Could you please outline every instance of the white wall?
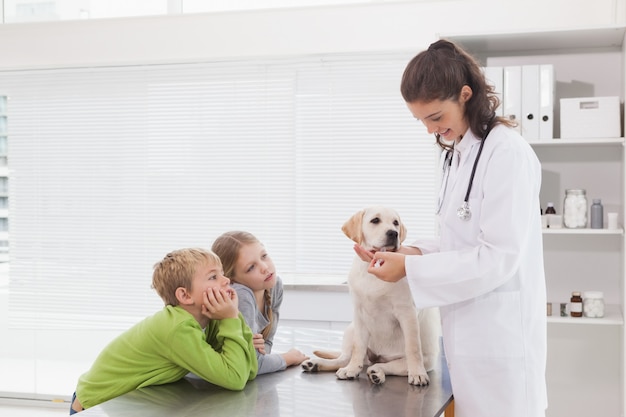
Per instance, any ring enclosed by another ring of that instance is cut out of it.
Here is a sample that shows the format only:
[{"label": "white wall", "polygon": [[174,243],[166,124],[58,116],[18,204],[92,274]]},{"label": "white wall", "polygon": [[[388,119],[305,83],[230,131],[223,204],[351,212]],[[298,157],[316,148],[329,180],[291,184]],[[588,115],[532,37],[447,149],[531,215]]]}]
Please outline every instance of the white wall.
[{"label": "white wall", "polygon": [[602,26],[620,24],[626,21],[625,0],[597,0],[590,2],[563,0],[540,1],[484,0],[433,0],[428,1],[370,4],[355,6],[316,7],[297,9],[113,19],[0,25],[0,70],[6,69],[156,63],[188,62],[260,56],[277,56],[362,51],[421,50],[442,33],[508,31],[538,29],[547,30],[560,28]]}]

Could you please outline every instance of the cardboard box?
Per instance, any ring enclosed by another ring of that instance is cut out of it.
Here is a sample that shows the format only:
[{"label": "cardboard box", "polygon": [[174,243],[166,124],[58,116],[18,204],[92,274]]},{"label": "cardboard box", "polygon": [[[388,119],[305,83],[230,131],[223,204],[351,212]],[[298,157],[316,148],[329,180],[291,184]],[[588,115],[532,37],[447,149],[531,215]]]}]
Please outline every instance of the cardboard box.
[{"label": "cardboard box", "polygon": [[565,139],[576,138],[617,138],[621,136],[620,117],[620,102],[618,96],[610,97],[597,97],[560,99],[560,110],[561,138]]}]

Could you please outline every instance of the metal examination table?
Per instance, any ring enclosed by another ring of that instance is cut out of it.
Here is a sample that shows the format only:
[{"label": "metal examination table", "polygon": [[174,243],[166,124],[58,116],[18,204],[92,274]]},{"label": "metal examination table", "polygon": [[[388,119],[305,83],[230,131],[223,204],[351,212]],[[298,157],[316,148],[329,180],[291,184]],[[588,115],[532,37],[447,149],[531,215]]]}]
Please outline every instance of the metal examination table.
[{"label": "metal examination table", "polygon": [[[126,417],[284,417],[437,417],[446,411],[446,417],[454,417],[454,407],[450,382],[445,357],[441,356],[434,369],[429,372],[430,386],[418,387],[409,385],[406,377],[388,376],[384,385],[373,385],[367,378],[364,370],[359,379],[347,381],[337,379],[334,372],[318,373],[304,373],[300,367],[291,367],[285,371],[262,375],[249,382],[242,392],[229,391],[197,379],[184,379],[168,385],[147,387],[127,394],[81,412],[76,416]],[[274,340],[274,352],[284,352],[294,346],[309,355],[317,348],[339,350],[343,340],[343,330],[315,329],[296,326],[280,325]]]},{"label": "metal examination table", "polygon": [[436,368],[429,373],[431,381],[429,386],[419,387],[409,385],[406,377],[388,377],[383,385],[373,385],[363,373],[356,380],[338,380],[333,372],[323,373],[304,373],[300,367],[292,367],[283,372],[261,375],[247,384],[244,390],[239,392],[229,391],[200,380],[186,378],[174,383],[137,390],[81,412],[76,416],[139,417],[249,417],[253,416],[274,417],[405,417],[430,417],[441,416],[446,409],[446,417],[453,416],[452,392],[445,360],[441,360]]}]

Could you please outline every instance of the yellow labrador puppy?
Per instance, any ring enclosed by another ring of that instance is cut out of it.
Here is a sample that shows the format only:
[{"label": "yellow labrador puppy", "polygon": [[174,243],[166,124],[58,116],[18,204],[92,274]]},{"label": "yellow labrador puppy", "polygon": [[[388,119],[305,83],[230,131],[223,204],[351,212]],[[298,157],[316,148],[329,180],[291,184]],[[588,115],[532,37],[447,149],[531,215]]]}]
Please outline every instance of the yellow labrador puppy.
[{"label": "yellow labrador puppy", "polygon": [[[356,256],[348,276],[348,283],[353,302],[354,312],[353,320],[344,333],[341,354],[319,351],[313,353],[317,356],[303,362],[301,366],[306,372],[335,371],[339,379],[356,379],[367,364],[367,376],[373,384],[383,384],[387,375],[408,376],[408,384],[423,386],[429,383],[427,371],[432,369],[439,353],[440,322],[438,309],[432,308],[416,311],[406,277],[395,283],[385,282],[366,272],[369,264]],[[375,251],[383,250],[397,251],[406,234],[406,229],[397,213],[392,209],[378,206],[367,208],[354,214],[342,227],[342,231],[352,240],[368,250]]]}]

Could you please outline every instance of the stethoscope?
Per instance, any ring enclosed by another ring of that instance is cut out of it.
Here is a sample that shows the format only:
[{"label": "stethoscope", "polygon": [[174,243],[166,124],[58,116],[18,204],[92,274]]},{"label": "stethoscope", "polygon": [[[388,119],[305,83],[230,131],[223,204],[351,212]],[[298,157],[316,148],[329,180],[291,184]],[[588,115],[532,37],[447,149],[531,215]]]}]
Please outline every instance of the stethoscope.
[{"label": "stethoscope", "polygon": [[[483,148],[486,138],[490,131],[488,128],[481,141],[478,152],[475,159],[464,200],[460,207],[457,210],[457,217],[463,221],[467,221],[471,219],[471,209],[469,203],[469,196],[471,191],[476,170]],[[441,210],[447,189],[450,171],[452,163],[454,148],[447,150],[443,165],[444,177],[439,197],[438,208],[436,214],[439,214]]]}]

